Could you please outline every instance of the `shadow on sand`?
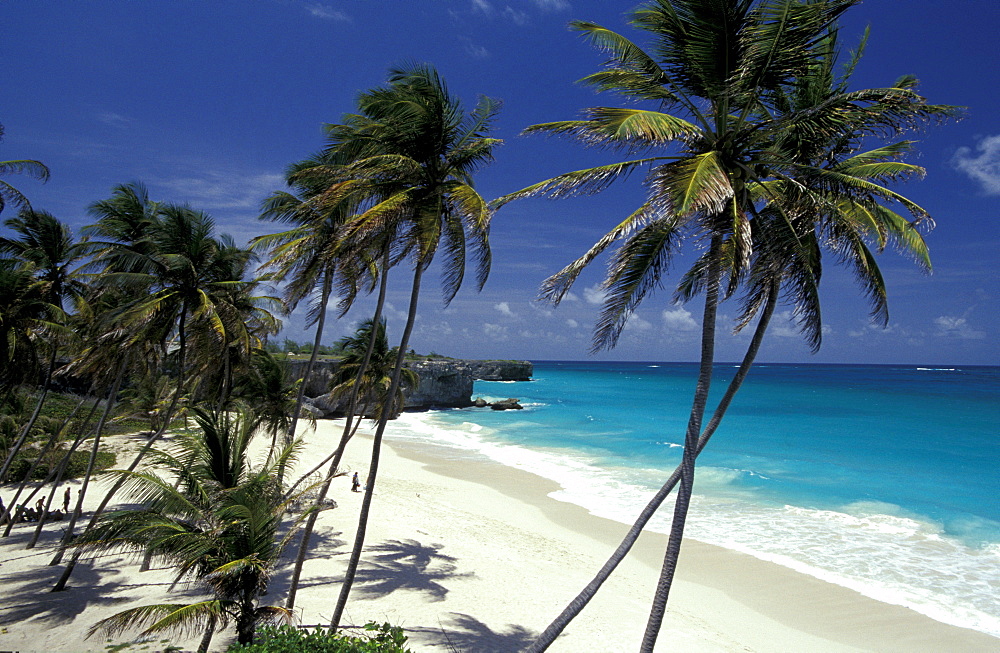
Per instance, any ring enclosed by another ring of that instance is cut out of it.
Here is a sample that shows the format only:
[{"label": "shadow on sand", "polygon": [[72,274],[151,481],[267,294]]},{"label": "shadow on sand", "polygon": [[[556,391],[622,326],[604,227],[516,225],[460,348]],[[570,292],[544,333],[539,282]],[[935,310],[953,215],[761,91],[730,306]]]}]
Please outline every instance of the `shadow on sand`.
[{"label": "shadow on sand", "polygon": [[455,558],[439,552],[443,545],[424,545],[414,539],[401,540],[388,540],[378,545],[367,548],[368,555],[363,558],[355,577],[355,590],[360,598],[374,599],[390,594],[398,590],[408,590],[426,593],[431,601],[443,601],[448,589],[439,582],[448,579],[473,577],[473,573],[456,573]]},{"label": "shadow on sand", "polygon": [[523,650],[537,637],[538,633],[517,625],[510,624],[503,630],[494,631],[482,622],[467,614],[451,612],[447,622],[441,623],[437,628],[425,627],[406,628],[408,632],[423,643],[436,645],[458,653],[514,653]]}]

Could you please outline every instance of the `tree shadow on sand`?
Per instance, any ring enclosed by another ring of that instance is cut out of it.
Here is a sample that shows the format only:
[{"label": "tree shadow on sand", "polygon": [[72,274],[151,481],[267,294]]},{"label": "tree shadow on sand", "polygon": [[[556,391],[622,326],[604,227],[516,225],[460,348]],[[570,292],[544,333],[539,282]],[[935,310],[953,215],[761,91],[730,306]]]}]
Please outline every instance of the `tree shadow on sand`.
[{"label": "tree shadow on sand", "polygon": [[431,602],[443,601],[448,591],[439,581],[475,576],[471,573],[456,573],[455,558],[439,552],[443,545],[424,545],[415,540],[389,540],[366,550],[375,556],[364,561],[357,571],[354,588],[362,598],[373,599],[388,595],[398,590],[409,590],[427,593]]},{"label": "tree shadow on sand", "polygon": [[72,586],[66,591],[54,593],[50,590],[62,572],[61,566],[45,566],[19,572],[16,576],[0,578],[0,583],[4,587],[0,603],[0,612],[5,623],[16,623],[32,619],[54,627],[71,622],[91,606],[112,605],[121,601],[114,597],[116,590],[122,589],[122,583],[103,580],[90,563],[79,563],[75,572]]},{"label": "tree shadow on sand", "polygon": [[510,624],[503,630],[494,631],[484,623],[467,614],[451,612],[447,622],[436,628],[423,627],[407,628],[408,632],[428,644],[434,644],[459,653],[514,653],[523,650],[538,637],[538,633],[518,625]]}]

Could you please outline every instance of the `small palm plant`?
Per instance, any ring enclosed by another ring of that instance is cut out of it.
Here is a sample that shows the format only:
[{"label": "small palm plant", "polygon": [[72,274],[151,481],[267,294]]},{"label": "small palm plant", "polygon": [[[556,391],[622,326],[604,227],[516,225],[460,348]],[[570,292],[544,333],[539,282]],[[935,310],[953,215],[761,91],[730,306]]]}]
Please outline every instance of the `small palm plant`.
[{"label": "small palm plant", "polygon": [[[403,407],[404,395],[404,385],[412,389],[417,387],[420,378],[413,370],[406,368],[401,369],[402,381],[393,397],[388,396],[399,348],[390,348],[386,331],[386,322],[383,317],[376,329],[372,319],[362,321],[353,335],[347,336],[338,341],[345,354],[331,381],[330,396],[335,397],[348,397],[357,384],[359,412],[374,419],[380,415],[386,403],[391,399],[393,403],[389,411],[392,416],[397,416]],[[359,379],[358,374],[370,341],[374,342],[369,360]]]},{"label": "small palm plant", "polygon": [[213,597],[197,602],[148,605],[127,610],[95,623],[89,634],[102,632],[112,636],[134,628],[142,628],[142,636],[163,632],[185,633],[204,632],[200,650],[206,650],[216,628],[235,624],[238,643],[252,643],[258,625],[290,620],[290,613],[284,608],[259,604],[284,546],[298,529],[283,524],[289,504],[299,496],[286,497],[275,470],[294,459],[296,444],[270,452],[262,465],[251,464],[249,446],[261,421],[246,410],[223,412],[191,409],[200,430],[177,437],[175,446],[158,452],[155,459],[161,472],[125,472],[132,495],[145,507],[111,513],[78,539],[84,550],[121,550],[162,559],[176,568],[177,580],[190,579],[203,582]]}]

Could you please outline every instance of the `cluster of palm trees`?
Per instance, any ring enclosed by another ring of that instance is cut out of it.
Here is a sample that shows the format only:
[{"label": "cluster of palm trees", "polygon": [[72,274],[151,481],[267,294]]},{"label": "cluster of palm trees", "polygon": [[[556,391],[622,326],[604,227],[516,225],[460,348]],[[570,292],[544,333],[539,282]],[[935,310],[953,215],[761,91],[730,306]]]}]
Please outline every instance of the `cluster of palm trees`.
[{"label": "cluster of palm trees", "polygon": [[[251,641],[257,622],[291,614],[312,531],[360,412],[377,418],[368,481],[347,571],[331,625],[339,626],[363,546],[386,422],[398,412],[403,366],[425,273],[436,258],[441,266],[445,303],[455,297],[471,261],[480,289],[490,270],[489,226],[493,211],[518,198],[593,193],[638,170],[645,174],[646,199],[589,250],[542,284],[542,297],[558,304],[585,267],[610,250],[606,298],[594,335],[594,350],[613,347],[633,310],[658,287],[683,242],[698,242],[700,254],[676,285],[675,302],[704,296],[700,370],[686,432],[683,459],[604,567],[529,650],[543,651],[581,610],[629,550],[644,525],[678,483],[671,534],[641,650],[654,649],[677,561],[695,474],[695,464],[753,363],[777,304],[789,304],[806,339],[817,349],[823,336],[818,287],[824,250],[851,269],[871,304],[873,320],[887,322],[886,289],[873,255],[892,245],[930,269],[923,231],[933,225],[925,210],[889,188],[889,183],[923,173],[903,159],[912,142],[898,139],[904,131],[958,113],[954,107],[927,104],[910,76],[878,89],[848,90],[864,41],[839,72],[838,18],[859,0],[654,0],[631,12],[631,23],[652,40],[649,49],[597,24],[576,21],[572,26],[608,55],[607,67],[583,80],[600,91],[622,94],[629,106],[591,108],[579,119],[534,125],[526,132],[564,135],[638,156],[629,160],[559,175],[488,203],[474,190],[473,175],[491,161],[499,141],[488,134],[500,104],[485,97],[467,112],[433,68],[421,65],[391,70],[386,84],[360,94],[355,112],[328,126],[326,147],[287,170],[288,188],[266,199],[261,217],[288,228],[253,240],[247,250],[214,233],[211,217],[187,207],[151,202],[141,184],[123,185],[91,209],[96,221],[79,242],[53,216],[33,210],[10,185],[0,185],[0,198],[23,208],[7,225],[19,236],[0,240],[1,331],[7,346],[0,351],[0,391],[8,395],[35,374],[43,378],[40,406],[60,358],[108,397],[92,441],[96,454],[103,425],[124,381],[147,392],[159,420],[156,432],[108,494],[73,552],[116,545],[173,561],[181,574],[204,580],[215,598],[193,605],[152,606],[123,613],[101,624],[112,630],[140,622],[153,630],[195,623],[209,640],[216,627],[235,621],[240,642]],[[286,479],[304,390],[286,378],[260,344],[279,327],[273,312],[307,302],[316,337],[305,377],[314,365],[333,298],[341,318],[359,295],[378,292],[375,313],[344,348],[351,353],[335,391],[349,401],[343,434],[324,461],[295,483]],[[704,420],[713,367],[718,304],[733,297],[740,305],[737,331],[757,322],[745,358],[707,424]],[[284,608],[258,606],[258,600],[289,536],[277,536],[290,501],[309,489],[309,508],[293,516],[303,531]],[[410,303],[399,346],[389,350],[382,316],[388,277],[403,263],[411,276]],[[181,408],[195,416],[200,434],[175,439],[175,449],[151,453],[161,473],[135,471]],[[99,516],[115,491],[126,484],[144,498],[145,509]],[[252,466],[245,451],[250,434],[260,431],[272,436],[264,463]],[[0,172],[48,173],[38,162],[6,162]],[[264,280],[284,283],[282,300],[257,294]],[[30,430],[30,420],[9,450],[0,479]],[[266,275],[250,281],[250,265],[262,253]],[[239,397],[255,397],[253,413],[240,410]]]},{"label": "cluster of palm trees", "polygon": [[[103,430],[118,397],[129,396],[157,428],[127,468],[111,473],[115,480],[81,535],[73,536],[94,467],[90,466],[54,565],[70,550],[73,555],[53,591],[64,589],[80,556],[98,549],[124,549],[144,556],[144,569],[154,557],[166,560],[183,576],[205,582],[215,598],[194,604],[146,606],[123,612],[94,626],[108,633],[143,625],[145,633],[188,628],[204,632],[203,650],[217,627],[234,621],[239,642],[251,642],[257,623],[290,615],[313,527],[356,424],[355,408],[377,419],[375,443],[355,545],[332,625],[338,625],[360,557],[385,425],[400,410],[403,384],[417,382],[402,365],[416,315],[422,277],[435,259],[442,260],[445,299],[450,302],[464,280],[467,258],[475,265],[480,288],[489,272],[489,207],[473,187],[474,172],[491,161],[497,140],[486,136],[499,104],[484,98],[468,113],[431,66],[391,70],[387,84],[360,95],[357,112],[328,127],[329,141],[321,153],[288,168],[289,192],[277,192],[265,201],[261,218],[287,224],[288,230],[254,239],[246,249],[215,233],[212,218],[189,207],[151,201],[141,183],[124,184],[89,209],[96,220],[79,240],[53,216],[33,209],[17,191],[6,192],[23,210],[5,223],[18,237],[0,239],[0,282],[5,283],[2,327],[8,335],[0,380],[9,394],[41,374],[40,410],[54,374],[72,374],[106,396],[103,413],[92,433],[92,458],[97,455]],[[333,392],[349,399],[344,436],[324,462],[293,483],[287,477],[305,384],[292,382],[262,344],[281,327],[275,312],[291,310],[308,298],[317,340],[304,377],[316,362],[330,299],[337,294],[342,317],[357,296],[379,290],[375,315],[345,347],[349,354]],[[401,345],[389,349],[381,314],[390,270],[405,262],[412,271],[412,294]],[[257,605],[293,529],[282,523],[286,515],[305,526],[285,608]],[[193,415],[199,427],[196,435],[172,435],[168,449],[157,445],[179,414]],[[265,464],[252,466],[246,450],[257,432],[272,436]],[[104,514],[112,499],[124,487],[144,508]],[[30,420],[7,451],[3,474],[19,452],[31,428]],[[282,299],[257,293],[264,282],[284,282]],[[306,510],[290,511],[305,491],[310,493]],[[253,279],[251,264],[263,253],[261,275]],[[317,470],[329,461],[329,471],[313,483]],[[44,375],[38,360],[42,351],[48,354]],[[30,169],[9,165],[3,172]]]}]

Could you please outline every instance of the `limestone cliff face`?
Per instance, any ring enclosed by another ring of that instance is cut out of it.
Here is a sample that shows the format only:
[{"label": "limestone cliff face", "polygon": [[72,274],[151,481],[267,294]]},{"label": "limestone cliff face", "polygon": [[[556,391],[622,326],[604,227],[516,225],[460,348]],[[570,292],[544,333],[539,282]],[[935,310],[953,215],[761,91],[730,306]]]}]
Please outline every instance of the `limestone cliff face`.
[{"label": "limestone cliff face", "polygon": [[[420,379],[417,389],[404,388],[405,407],[409,409],[425,409],[437,407],[471,407],[474,380],[513,381],[529,381],[533,371],[532,363],[526,361],[434,359],[434,360],[407,361],[406,366],[415,371]],[[331,402],[322,396],[327,393],[331,379],[340,362],[334,361],[317,361],[306,384],[305,395],[310,398],[310,404],[322,415],[331,415],[342,411],[341,402]],[[288,361],[293,378],[301,378],[308,361]]]}]

